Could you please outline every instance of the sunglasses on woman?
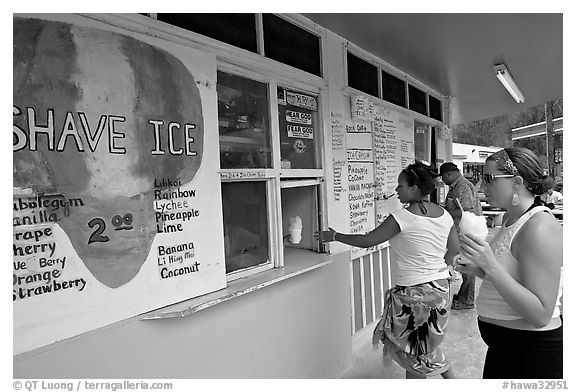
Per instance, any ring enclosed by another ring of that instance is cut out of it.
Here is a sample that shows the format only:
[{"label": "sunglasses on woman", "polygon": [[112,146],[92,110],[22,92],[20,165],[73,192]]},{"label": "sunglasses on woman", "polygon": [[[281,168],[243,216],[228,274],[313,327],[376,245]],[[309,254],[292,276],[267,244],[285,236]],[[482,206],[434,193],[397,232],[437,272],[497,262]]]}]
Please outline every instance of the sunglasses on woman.
[{"label": "sunglasses on woman", "polygon": [[514,175],[510,174],[495,175],[493,174],[483,174],[483,178],[482,176],[483,181],[485,184],[489,184],[493,182],[496,178],[508,178],[515,177]]}]

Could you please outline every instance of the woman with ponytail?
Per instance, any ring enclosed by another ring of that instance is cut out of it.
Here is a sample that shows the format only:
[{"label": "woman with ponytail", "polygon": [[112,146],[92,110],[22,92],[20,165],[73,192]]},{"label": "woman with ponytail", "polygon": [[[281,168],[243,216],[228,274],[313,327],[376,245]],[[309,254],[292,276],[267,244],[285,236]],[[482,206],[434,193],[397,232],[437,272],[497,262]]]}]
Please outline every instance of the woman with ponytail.
[{"label": "woman with ponytail", "polygon": [[478,323],[482,338],[488,346],[483,373],[483,378],[533,378],[537,379],[562,378],[563,334],[561,312],[562,236],[562,228],[546,206],[535,200],[535,196],[543,193],[543,170],[537,156],[525,148],[512,147],[501,150],[491,155],[484,164],[483,187],[489,205],[506,209],[501,228],[489,244],[473,234],[460,235],[461,258],[455,269],[469,273],[474,273],[483,279],[477,299]]},{"label": "woman with ponytail", "polygon": [[390,254],[396,286],[386,292],[383,314],[374,331],[373,344],[384,343],[383,353],[385,357],[390,357],[406,370],[406,378],[424,378],[440,375],[445,378],[454,378],[451,367],[452,363],[445,357],[439,346],[445,335],[452,295],[449,282],[450,275],[449,268],[458,252],[458,239],[453,220],[448,212],[429,200],[430,193],[436,188],[437,169],[422,162],[417,162],[404,168],[399,175],[396,190],[399,199],[406,207],[392,213],[376,228],[369,233],[352,235],[337,232],[332,229],[315,233],[315,237],[322,242],[336,241],[353,246],[366,248],[388,241],[390,242]]}]

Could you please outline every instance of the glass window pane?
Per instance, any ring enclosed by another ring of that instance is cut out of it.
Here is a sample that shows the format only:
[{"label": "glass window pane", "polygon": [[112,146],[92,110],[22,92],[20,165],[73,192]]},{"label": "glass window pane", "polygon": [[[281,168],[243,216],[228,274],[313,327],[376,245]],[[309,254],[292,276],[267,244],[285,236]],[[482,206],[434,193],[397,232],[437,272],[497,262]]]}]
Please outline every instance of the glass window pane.
[{"label": "glass window pane", "polygon": [[442,121],[442,115],[441,100],[431,96],[429,96],[429,105],[430,117],[435,119],[439,121]]},{"label": "glass window pane", "polygon": [[425,161],[430,162],[430,154],[431,150],[430,141],[430,126],[426,124],[415,121],[414,124],[414,135],[415,157],[416,160]]},{"label": "glass window pane", "polygon": [[245,13],[247,14],[205,14],[183,13],[158,13],[156,19],[206,36],[235,46],[252,52],[257,53],[257,44],[256,23],[255,14]]},{"label": "glass window pane", "polygon": [[409,85],[409,109],[415,111],[424,115],[427,115],[426,98],[426,93],[411,85]]},{"label": "glass window pane", "polygon": [[269,251],[267,209],[266,184],[263,180],[257,182],[233,182],[221,184],[223,205],[224,234],[226,269],[227,273],[269,262]]},{"label": "glass window pane", "polygon": [[400,106],[406,107],[406,95],[405,82],[398,78],[383,71],[381,72],[382,78],[382,99]]},{"label": "glass window pane", "polygon": [[316,35],[305,30],[277,16],[270,14],[263,14],[264,52],[264,56],[321,77],[320,46],[320,38]]},{"label": "glass window pane", "polygon": [[348,86],[352,87],[359,90],[376,97],[378,97],[378,71],[377,67],[366,61],[348,52],[347,55],[348,81]]},{"label": "glass window pane", "polygon": [[270,131],[268,89],[267,84],[218,71],[217,77],[218,114],[220,149],[220,161],[222,169],[233,168],[271,168]]},{"label": "glass window pane", "polygon": [[318,100],[316,96],[301,93],[279,87],[277,91],[278,99],[279,124],[281,148],[281,167],[287,169],[315,169],[320,167],[317,157],[320,130],[318,110]]}]

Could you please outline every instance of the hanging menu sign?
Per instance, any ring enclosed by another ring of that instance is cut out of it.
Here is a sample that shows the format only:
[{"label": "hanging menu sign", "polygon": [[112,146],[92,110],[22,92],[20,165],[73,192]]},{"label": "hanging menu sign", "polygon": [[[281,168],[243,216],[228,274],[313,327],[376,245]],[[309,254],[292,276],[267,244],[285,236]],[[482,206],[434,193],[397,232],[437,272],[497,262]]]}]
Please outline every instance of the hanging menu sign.
[{"label": "hanging menu sign", "polygon": [[373,131],[375,174],[376,214],[377,223],[382,223],[390,213],[402,207],[396,195],[397,177],[402,169],[414,161],[414,148],[413,119],[389,109],[377,106],[375,112]]},{"label": "hanging menu sign", "polygon": [[[363,234],[375,229],[374,183],[374,158],[372,144],[372,137],[371,128],[364,123],[357,123],[346,124],[347,136],[347,168],[349,215],[350,234]],[[366,249],[351,247],[351,256],[353,259],[370,253],[374,249]]]},{"label": "hanging menu sign", "polygon": [[342,173],[346,163],[345,128],[342,119],[342,113],[331,112],[331,136],[332,158],[333,182],[333,193],[334,201],[337,202],[341,201],[341,196],[344,191]]}]

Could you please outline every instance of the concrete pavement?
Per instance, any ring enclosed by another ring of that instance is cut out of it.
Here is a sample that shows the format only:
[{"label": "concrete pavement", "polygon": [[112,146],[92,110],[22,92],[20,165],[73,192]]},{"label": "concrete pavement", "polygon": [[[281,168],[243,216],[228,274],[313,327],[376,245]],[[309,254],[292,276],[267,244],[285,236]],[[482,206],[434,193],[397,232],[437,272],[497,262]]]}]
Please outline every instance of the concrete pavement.
[{"label": "concrete pavement", "polygon": [[[447,332],[441,347],[447,358],[453,362],[453,370],[457,378],[468,379],[481,379],[484,360],[487,347],[481,339],[477,324],[477,313],[475,308],[467,310],[451,310]],[[393,361],[383,362],[381,345],[375,350],[370,341],[355,353],[353,364],[341,377],[347,379],[369,379],[373,378],[388,379],[405,379],[405,370]],[[488,240],[493,237],[499,228],[489,228]],[[476,296],[481,280],[476,278]],[[442,378],[440,375],[433,378]]]}]

